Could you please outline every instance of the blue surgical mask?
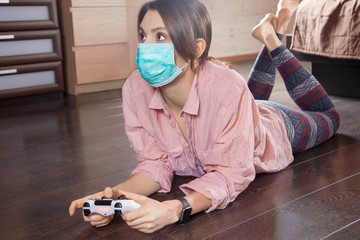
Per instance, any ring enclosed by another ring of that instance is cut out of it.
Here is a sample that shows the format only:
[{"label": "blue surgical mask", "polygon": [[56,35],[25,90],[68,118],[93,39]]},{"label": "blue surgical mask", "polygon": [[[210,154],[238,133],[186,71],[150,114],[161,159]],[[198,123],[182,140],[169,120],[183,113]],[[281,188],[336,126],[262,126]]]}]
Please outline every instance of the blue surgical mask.
[{"label": "blue surgical mask", "polygon": [[174,51],[174,45],[171,43],[139,43],[137,55],[136,59],[136,63],[141,77],[147,81],[152,87],[160,87],[165,85],[173,81],[178,75],[182,73],[182,69],[188,64],[186,63],[181,69],[175,64]]}]

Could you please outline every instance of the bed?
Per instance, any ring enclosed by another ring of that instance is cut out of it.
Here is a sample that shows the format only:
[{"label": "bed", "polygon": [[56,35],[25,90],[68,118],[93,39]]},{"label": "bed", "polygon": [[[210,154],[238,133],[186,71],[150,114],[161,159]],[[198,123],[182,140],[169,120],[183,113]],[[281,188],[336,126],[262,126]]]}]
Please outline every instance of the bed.
[{"label": "bed", "polygon": [[296,15],[291,44],[290,48],[300,60],[312,61],[312,71],[325,88],[330,94],[337,95],[355,97],[360,97],[360,0],[303,0],[299,6]]}]

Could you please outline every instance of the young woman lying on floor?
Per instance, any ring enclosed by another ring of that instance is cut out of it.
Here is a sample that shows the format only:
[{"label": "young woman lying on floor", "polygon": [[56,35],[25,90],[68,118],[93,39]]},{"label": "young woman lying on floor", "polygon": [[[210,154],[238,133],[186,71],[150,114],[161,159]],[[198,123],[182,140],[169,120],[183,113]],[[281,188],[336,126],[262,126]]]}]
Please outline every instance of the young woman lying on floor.
[{"label": "young woman lying on floor", "polygon": [[[122,217],[130,227],[146,233],[154,232],[170,224],[189,219],[189,215],[203,211],[210,212],[216,209],[223,209],[231,202],[254,180],[256,173],[267,172],[275,172],[283,169],[293,161],[292,153],[303,151],[318,145],[333,136],[339,126],[339,117],[328,95],[319,83],[280,41],[290,18],[300,1],[288,0],[279,1],[277,15],[267,14],[253,30],[253,36],[264,44],[247,82],[236,72],[230,69],[220,61],[212,60],[208,57],[212,34],[210,19],[205,6],[197,0],[157,0],[146,4],[141,8],[138,18],[139,42],[137,60],[138,70],[131,74],[123,88],[123,108],[127,134],[137,157],[138,165],[128,180],[116,186],[72,202],[69,209],[70,216],[89,198],[100,198],[104,196],[115,199],[121,194],[141,204],[139,209],[126,213]],[[274,83],[276,67],[283,78],[287,89],[290,95],[301,109],[297,110],[272,102],[268,101]],[[185,195],[180,201],[177,199],[160,202],[146,197],[157,192],[170,192],[174,173],[181,176],[196,176],[195,180],[180,186]],[[95,214],[88,216],[84,216],[84,220],[98,227],[107,225],[113,218]]]}]

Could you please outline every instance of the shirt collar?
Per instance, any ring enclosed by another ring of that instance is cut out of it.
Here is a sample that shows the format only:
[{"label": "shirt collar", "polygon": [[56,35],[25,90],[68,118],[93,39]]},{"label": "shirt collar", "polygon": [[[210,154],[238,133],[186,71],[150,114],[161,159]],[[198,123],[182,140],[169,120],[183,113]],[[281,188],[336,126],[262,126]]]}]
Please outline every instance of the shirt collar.
[{"label": "shirt collar", "polygon": [[154,93],[151,99],[149,106],[150,109],[155,109],[159,110],[163,109],[164,103],[163,96],[162,98],[161,92],[159,88],[155,88]]},{"label": "shirt collar", "polygon": [[194,82],[193,80],[192,86],[189,92],[188,97],[186,101],[185,105],[182,111],[192,115],[198,115],[199,107],[199,103],[198,86],[198,72],[197,72],[194,77]]},{"label": "shirt collar", "polygon": [[[199,110],[199,106],[198,85],[198,74],[195,74],[194,80],[184,107],[183,112],[193,115],[197,115]],[[155,88],[155,90],[150,102],[149,107],[151,109],[156,109],[158,110],[165,109],[165,103],[162,96],[161,92],[159,88]]]}]

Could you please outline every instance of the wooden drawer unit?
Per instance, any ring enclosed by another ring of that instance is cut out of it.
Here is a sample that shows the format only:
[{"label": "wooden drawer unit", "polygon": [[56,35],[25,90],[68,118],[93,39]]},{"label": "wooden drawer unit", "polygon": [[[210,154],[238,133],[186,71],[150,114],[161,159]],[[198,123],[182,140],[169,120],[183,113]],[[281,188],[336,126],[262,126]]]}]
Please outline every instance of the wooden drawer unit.
[{"label": "wooden drawer unit", "polygon": [[0,66],[12,65],[39,62],[57,61],[62,59],[61,47],[60,40],[60,32],[57,28],[53,30],[30,31],[0,32]]},{"label": "wooden drawer unit", "polygon": [[0,29],[12,31],[17,30],[25,30],[48,29],[54,29],[59,27],[57,18],[56,1],[54,0],[0,0]]},{"label": "wooden drawer unit", "polygon": [[61,21],[63,36],[63,40],[65,51],[64,57],[66,69],[66,92],[76,95],[81,93],[107,90],[121,87],[124,81],[130,73],[129,60],[129,49],[127,29],[126,0],[108,0],[104,1],[86,0],[63,0],[59,2],[61,12]]},{"label": "wooden drawer unit", "polygon": [[62,52],[60,35],[60,31],[58,27],[56,0],[0,0],[0,99],[55,92],[62,92],[64,88],[62,68]]},{"label": "wooden drawer unit", "polygon": [[34,64],[20,65],[10,66],[4,67],[0,67],[0,99],[22,96],[52,92],[61,91],[63,88],[63,81],[61,61],[56,62],[51,62]]}]

